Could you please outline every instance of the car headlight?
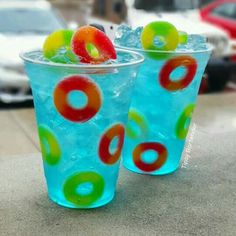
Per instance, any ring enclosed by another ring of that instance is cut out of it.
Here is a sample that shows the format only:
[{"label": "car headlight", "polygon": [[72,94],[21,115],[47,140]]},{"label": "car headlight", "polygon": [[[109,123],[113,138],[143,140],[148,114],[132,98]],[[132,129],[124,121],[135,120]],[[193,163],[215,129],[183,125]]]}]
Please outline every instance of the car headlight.
[{"label": "car headlight", "polygon": [[217,36],[219,37],[213,36],[207,36],[208,42],[212,44],[214,46],[213,55],[219,57],[219,56],[223,56],[226,55],[229,48],[229,42],[227,38],[222,36]]}]

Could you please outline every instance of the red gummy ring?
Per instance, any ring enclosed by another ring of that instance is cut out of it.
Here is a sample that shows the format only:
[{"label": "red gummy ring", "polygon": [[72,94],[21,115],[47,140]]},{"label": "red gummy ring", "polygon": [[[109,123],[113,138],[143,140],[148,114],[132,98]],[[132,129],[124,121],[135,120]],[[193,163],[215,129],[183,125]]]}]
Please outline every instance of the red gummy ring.
[{"label": "red gummy ring", "polygon": [[[123,148],[125,130],[124,126],[121,124],[116,124],[110,128],[103,134],[99,144],[99,155],[101,160],[106,164],[110,165],[114,164],[118,161],[121,154],[122,146]],[[118,144],[116,149],[114,153],[112,155],[110,152],[109,148],[112,141],[117,135],[118,139]]]},{"label": "red gummy ring", "polygon": [[[95,116],[99,110],[102,102],[101,95],[100,91],[96,84],[89,79],[78,75],[74,75],[65,78],[65,79],[59,82],[54,91],[54,103],[58,111],[62,116],[68,120],[75,122],[85,122]],[[87,103],[85,107],[81,108],[73,108],[68,102],[68,94],[76,89],[85,93],[87,97]]]},{"label": "red gummy ring", "polygon": [[[180,90],[188,86],[192,81],[196,73],[197,67],[197,63],[195,59],[193,57],[184,55],[183,56],[179,56],[171,59],[165,64],[161,70],[160,75],[160,83],[162,87],[170,91],[175,91]],[[180,66],[184,66],[187,70],[186,74],[180,79],[176,81],[172,81],[170,78],[170,74],[171,74],[173,70]]]},{"label": "red gummy ring", "polygon": [[[134,151],[133,152],[133,160],[135,165],[141,170],[146,172],[150,172],[155,171],[161,168],[164,164],[167,158],[167,150],[164,145],[154,142],[150,142],[148,143],[141,143],[135,147]],[[148,150],[153,150],[157,152],[158,156],[157,160],[154,162],[150,164],[144,162],[141,158],[141,154]]]},{"label": "red gummy ring", "polygon": [[[83,26],[77,30],[73,36],[71,43],[72,43],[72,49],[75,54],[81,58],[80,62],[87,63],[101,63],[106,61],[110,59],[116,59],[116,52],[112,43],[105,33],[92,26]],[[88,52],[86,48],[87,44],[91,44],[95,46],[99,53],[99,57],[92,57]]]}]

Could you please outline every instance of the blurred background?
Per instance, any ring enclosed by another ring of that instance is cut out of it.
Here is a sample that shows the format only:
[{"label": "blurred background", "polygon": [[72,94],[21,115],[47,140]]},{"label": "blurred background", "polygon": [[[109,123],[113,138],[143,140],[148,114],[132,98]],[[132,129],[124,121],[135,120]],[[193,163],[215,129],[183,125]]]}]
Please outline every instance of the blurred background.
[{"label": "blurred background", "polygon": [[23,64],[18,55],[22,51],[41,47],[46,36],[52,31],[63,28],[68,28],[75,29],[81,25],[94,23],[102,25],[105,29],[106,33],[113,39],[118,25],[122,23],[126,23],[134,27],[140,26],[156,20],[166,20],[173,23],[180,30],[186,31],[188,33],[197,33],[206,36],[208,41],[214,45],[215,49],[204,76],[199,94],[210,93],[224,93],[236,91],[236,0],[124,0],[26,0],[0,0],[0,104],[0,108],[32,106],[32,98],[30,89],[28,79],[24,73]]}]

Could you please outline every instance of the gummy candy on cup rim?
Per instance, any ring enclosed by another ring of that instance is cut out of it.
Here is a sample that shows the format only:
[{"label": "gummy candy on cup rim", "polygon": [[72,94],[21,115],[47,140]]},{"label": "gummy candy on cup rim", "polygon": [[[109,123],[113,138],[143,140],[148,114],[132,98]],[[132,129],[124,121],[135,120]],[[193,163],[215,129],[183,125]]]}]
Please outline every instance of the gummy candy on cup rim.
[{"label": "gummy candy on cup rim", "polygon": [[48,36],[45,41],[43,47],[43,53],[45,58],[53,62],[58,63],[77,63],[79,62],[79,58],[71,51],[71,40],[74,33],[74,31],[66,29],[61,29],[63,30],[59,30],[55,31]]},{"label": "gummy candy on cup rim", "polygon": [[[176,49],[178,45],[179,41],[179,34],[175,26],[168,22],[162,21],[156,21],[150,23],[145,26],[141,34],[141,41],[143,48],[147,50],[166,51],[172,51]],[[163,40],[163,44],[158,46],[155,43],[155,38],[158,37],[162,42]]]},{"label": "gummy candy on cup rim", "polygon": [[52,33],[47,37],[44,43],[43,48],[43,53],[45,58],[53,62],[58,63],[80,63],[78,62],[86,63],[97,64],[105,62],[111,59],[116,59],[117,57],[115,49],[112,43],[105,33],[98,29],[94,27],[90,26],[82,26],[75,32],[71,30],[59,30]]},{"label": "gummy candy on cup rim", "polygon": [[[148,35],[150,44],[152,45],[153,49],[145,49],[142,44],[141,39],[141,34],[143,30],[146,26],[144,27],[138,27],[134,29],[133,30],[130,26],[123,24],[121,24],[118,28],[116,32],[115,43],[118,47],[120,46],[129,48],[150,50],[149,54],[153,54],[153,56],[157,55],[157,53],[153,51],[158,51],[159,56],[160,55],[162,50],[163,51],[167,51],[166,52],[162,55],[169,54],[165,53],[169,51],[179,50],[178,51],[183,49],[181,48],[189,48],[189,44],[192,44],[192,36],[196,36],[194,35],[188,35],[186,32],[182,31],[175,30],[176,39],[175,42],[178,46],[174,49],[168,50],[164,46],[166,42],[166,35],[162,36],[161,34],[164,32],[160,32],[163,27],[166,28],[166,26],[170,25],[172,25],[167,22],[161,21],[161,26],[159,21],[150,23],[158,23],[158,32],[156,32],[156,35]],[[174,27],[174,26],[168,28],[170,29]],[[172,37],[171,40],[173,40]],[[147,26],[149,25],[148,23]]]},{"label": "gummy candy on cup rim", "polygon": [[144,27],[137,27],[135,30],[126,25],[122,25],[118,27],[116,34],[115,42],[118,46],[122,46],[135,49],[145,49],[145,54],[149,57],[157,60],[161,60],[170,56],[176,49],[178,50],[180,45],[184,45],[188,44],[188,38],[189,38],[187,33],[183,31],[178,31],[175,26],[168,22],[164,21],[155,21],[148,24]]},{"label": "gummy candy on cup rim", "polygon": [[90,26],[83,26],[78,29],[74,34],[72,38],[71,44],[72,50],[75,54],[81,58],[81,62],[86,63],[98,64],[102,63],[111,59],[116,59],[117,57],[115,49],[111,41],[105,33],[94,27]]}]

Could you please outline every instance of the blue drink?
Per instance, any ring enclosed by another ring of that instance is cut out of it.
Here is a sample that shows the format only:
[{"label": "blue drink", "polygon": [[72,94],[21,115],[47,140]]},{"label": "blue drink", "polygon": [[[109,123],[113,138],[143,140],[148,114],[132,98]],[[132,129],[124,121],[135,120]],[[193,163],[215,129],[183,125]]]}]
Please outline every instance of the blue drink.
[{"label": "blue drink", "polygon": [[92,208],[104,205],[113,199],[115,190],[119,167],[119,159],[123,144],[124,136],[124,127],[127,121],[132,89],[135,81],[137,69],[139,65],[143,60],[142,56],[136,53],[132,53],[125,51],[118,51],[118,59],[114,62],[110,64],[91,65],[87,64],[74,65],[72,64],[57,64],[43,61],[41,51],[32,51],[22,55],[25,62],[26,71],[29,77],[33,93],[38,130],[42,151],[44,170],[50,199],[62,206],[73,208]]},{"label": "blue drink", "polygon": [[[190,123],[192,114],[196,104],[196,100],[202,77],[211,53],[211,47],[203,41],[202,48],[193,49],[188,45],[184,46],[175,52],[169,52],[145,51],[138,47],[134,48],[129,47],[130,50],[141,52],[145,57],[145,61],[139,71],[136,84],[132,98],[131,107],[129,113],[129,120],[126,131],[125,143],[123,153],[123,163],[126,168],[132,171],[139,173],[155,175],[161,175],[170,173],[178,169]],[[122,47],[122,38],[119,43],[119,39],[115,44]],[[201,37],[195,36],[193,38],[201,39]]]}]

